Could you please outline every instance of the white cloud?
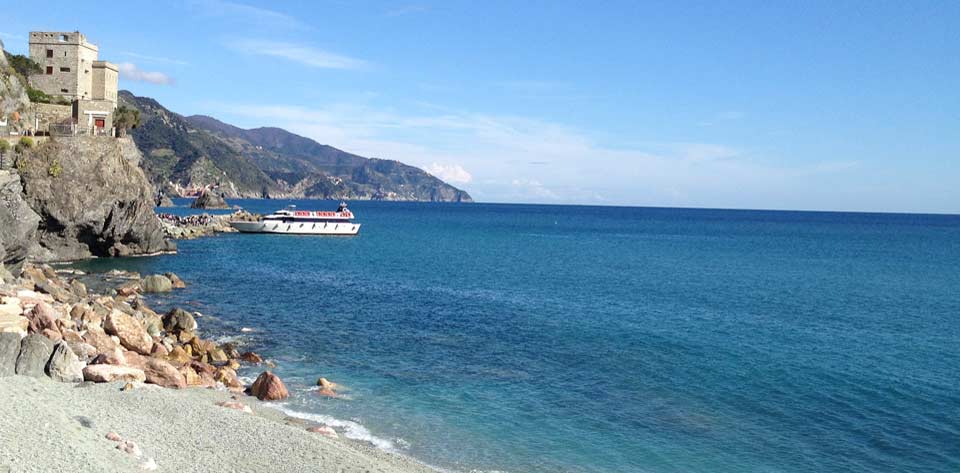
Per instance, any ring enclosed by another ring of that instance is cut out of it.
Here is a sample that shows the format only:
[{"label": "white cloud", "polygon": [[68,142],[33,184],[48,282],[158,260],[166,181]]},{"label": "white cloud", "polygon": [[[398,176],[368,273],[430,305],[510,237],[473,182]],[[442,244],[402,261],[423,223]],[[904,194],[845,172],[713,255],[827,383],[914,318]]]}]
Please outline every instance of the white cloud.
[{"label": "white cloud", "polygon": [[120,77],[127,80],[144,82],[161,85],[171,85],[175,82],[173,78],[164,73],[158,72],[151,72],[142,70],[133,63],[119,63],[118,66]]},{"label": "white cloud", "polygon": [[473,180],[473,176],[460,165],[454,164],[447,165],[434,162],[425,168],[427,172],[449,183],[453,183],[464,184],[469,183]]},{"label": "white cloud", "polygon": [[774,157],[758,160],[737,147],[719,143],[671,142],[638,143],[618,148],[598,143],[589,132],[553,122],[521,117],[477,114],[434,107],[421,107],[418,113],[400,113],[395,110],[350,104],[315,106],[212,104],[214,115],[238,118],[248,126],[278,126],[336,147],[364,156],[397,160],[420,167],[445,180],[458,183],[479,201],[492,201],[718,207],[837,208],[836,200],[854,191],[835,184],[838,178],[850,179],[850,173],[860,169],[848,161],[826,159],[805,164],[779,164]]},{"label": "white cloud", "polygon": [[273,10],[225,0],[188,0],[194,11],[204,15],[237,20],[261,27],[267,25],[287,29],[307,29],[308,27],[296,17]]},{"label": "white cloud", "polygon": [[262,40],[239,40],[226,43],[227,46],[238,51],[251,54],[282,58],[310,67],[334,69],[363,69],[368,67],[368,63],[362,60],[318,49],[311,46],[293,43]]}]

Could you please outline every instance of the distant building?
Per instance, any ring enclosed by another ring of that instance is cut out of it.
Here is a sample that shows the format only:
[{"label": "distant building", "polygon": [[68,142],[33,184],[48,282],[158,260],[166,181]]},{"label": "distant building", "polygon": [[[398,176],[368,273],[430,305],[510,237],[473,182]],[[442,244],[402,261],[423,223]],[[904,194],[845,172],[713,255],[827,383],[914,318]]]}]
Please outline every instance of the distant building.
[{"label": "distant building", "polygon": [[73,103],[73,119],[77,126],[103,132],[112,128],[112,114],[117,104],[119,72],[116,64],[98,60],[98,48],[95,44],[88,42],[85,36],[79,32],[31,32],[29,39],[29,54],[32,60],[40,65],[41,73],[30,77],[31,86],[51,96],[66,98]]}]

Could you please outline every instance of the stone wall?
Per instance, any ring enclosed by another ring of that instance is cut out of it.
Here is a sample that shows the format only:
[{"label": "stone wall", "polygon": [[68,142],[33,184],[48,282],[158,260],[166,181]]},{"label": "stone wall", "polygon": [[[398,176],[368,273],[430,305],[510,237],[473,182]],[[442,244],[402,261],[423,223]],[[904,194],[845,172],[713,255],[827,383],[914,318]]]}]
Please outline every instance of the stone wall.
[{"label": "stone wall", "polygon": [[29,56],[42,67],[41,74],[33,75],[30,79],[33,86],[49,95],[61,96],[71,99],[84,98],[89,99],[92,95],[92,77],[93,63],[97,60],[98,52],[97,46],[87,42],[85,37],[78,32],[30,32]]},{"label": "stone wall", "polygon": [[34,123],[29,124],[29,128],[33,128],[38,124],[36,129],[40,131],[45,131],[49,129],[49,125],[73,123],[73,107],[70,105],[60,105],[37,103],[31,103],[30,108],[36,118]]},{"label": "stone wall", "polygon": [[110,101],[116,104],[118,91],[118,69],[116,65],[105,61],[96,61],[93,66],[92,100],[105,100]]},{"label": "stone wall", "polygon": [[78,128],[86,130],[94,127],[96,119],[103,119],[105,122],[103,129],[108,131],[113,127],[112,116],[115,107],[115,103],[107,100],[84,100],[75,102],[77,122]]}]

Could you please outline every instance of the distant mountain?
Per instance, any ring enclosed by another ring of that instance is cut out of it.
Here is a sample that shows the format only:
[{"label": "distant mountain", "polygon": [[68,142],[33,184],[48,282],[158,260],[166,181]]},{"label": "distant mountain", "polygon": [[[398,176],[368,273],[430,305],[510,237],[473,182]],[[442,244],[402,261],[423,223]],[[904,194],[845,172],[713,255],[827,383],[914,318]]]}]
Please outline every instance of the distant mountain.
[{"label": "distant mountain", "polygon": [[130,132],[144,156],[144,167],[152,182],[170,192],[175,193],[219,182],[221,190],[231,197],[252,197],[427,201],[472,202],[470,195],[417,168],[396,161],[361,157],[278,128],[268,127],[247,130],[220,121],[212,117],[199,115],[184,117],[168,110],[151,98],[138,97],[127,91],[120,91],[120,104],[141,110],[141,125]]}]

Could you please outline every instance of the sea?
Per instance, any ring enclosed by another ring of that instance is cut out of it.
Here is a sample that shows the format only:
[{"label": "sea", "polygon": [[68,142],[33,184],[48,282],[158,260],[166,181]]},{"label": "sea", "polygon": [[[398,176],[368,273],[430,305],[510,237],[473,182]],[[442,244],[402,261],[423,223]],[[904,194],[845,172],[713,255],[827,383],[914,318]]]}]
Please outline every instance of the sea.
[{"label": "sea", "polygon": [[[350,202],[362,226],[358,237],[231,234],[179,242],[179,255],[90,261],[79,266],[91,272],[120,268],[147,274],[173,271],[189,283],[187,289],[149,299],[158,310],[179,306],[198,313],[203,335],[238,343],[274,362],[292,397],[274,406],[290,415],[327,423],[344,435],[451,472],[960,472],[960,216],[539,205]],[[233,200],[229,202],[263,214],[293,203],[303,209],[332,210],[336,201]],[[319,395],[315,381],[322,376],[343,386],[337,399]],[[262,368],[245,368],[240,375],[254,378]],[[187,215],[198,211],[178,207],[169,211]]]}]

